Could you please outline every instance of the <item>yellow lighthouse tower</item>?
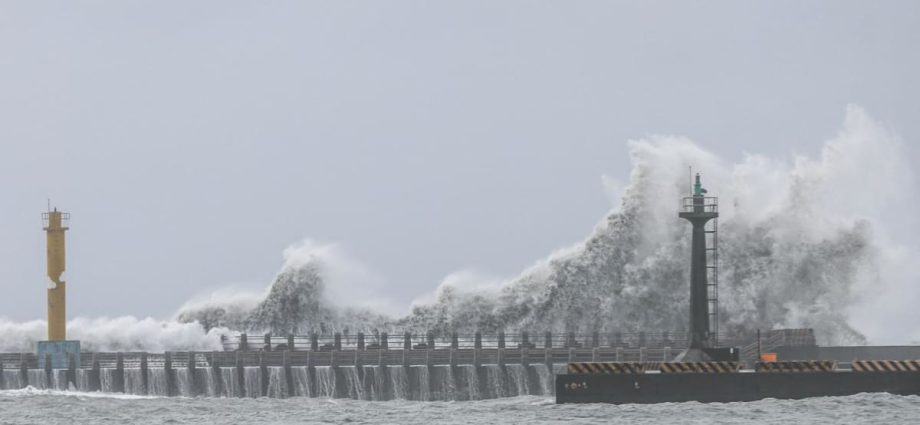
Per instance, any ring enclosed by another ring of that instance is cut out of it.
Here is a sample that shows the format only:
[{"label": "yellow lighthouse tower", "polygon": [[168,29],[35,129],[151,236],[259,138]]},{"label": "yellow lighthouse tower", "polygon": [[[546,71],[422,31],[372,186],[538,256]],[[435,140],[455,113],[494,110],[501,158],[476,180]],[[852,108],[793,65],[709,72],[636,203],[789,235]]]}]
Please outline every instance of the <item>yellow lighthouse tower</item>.
[{"label": "yellow lighthouse tower", "polygon": [[[47,304],[48,340],[38,342],[37,352],[40,368],[67,368],[72,360],[79,364],[80,345],[79,341],[66,341],[66,283],[63,278],[66,267],[65,242],[65,233],[69,228],[69,214],[49,207],[49,211],[42,214],[43,224],[43,229],[46,233],[47,243],[47,275],[48,279]],[[51,364],[46,366],[46,358]]]},{"label": "yellow lighthouse tower", "polygon": [[47,294],[48,341],[61,341],[66,340],[66,283],[61,279],[66,267],[65,244],[65,232],[69,229],[66,225],[69,220],[69,214],[61,212],[56,209],[43,214],[44,229],[47,235],[47,272],[49,283]]}]

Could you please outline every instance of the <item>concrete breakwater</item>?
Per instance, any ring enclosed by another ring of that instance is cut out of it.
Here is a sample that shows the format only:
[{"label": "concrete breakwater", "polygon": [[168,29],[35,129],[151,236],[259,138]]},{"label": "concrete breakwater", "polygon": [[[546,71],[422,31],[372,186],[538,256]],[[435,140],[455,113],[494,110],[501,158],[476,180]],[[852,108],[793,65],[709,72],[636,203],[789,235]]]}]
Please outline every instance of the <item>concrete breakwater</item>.
[{"label": "concrete breakwater", "polygon": [[92,376],[92,370],[76,370],[76,383],[68,382],[65,370],[55,370],[49,381],[42,369],[30,369],[24,381],[18,371],[4,370],[3,389],[12,389],[30,386],[41,389],[93,391],[160,396],[211,397],[270,397],[274,398],[305,397],[346,398],[378,401],[399,399],[424,401],[445,400],[473,400],[524,395],[554,395],[554,374],[563,372],[564,366],[531,365],[483,366],[462,365],[458,366],[412,366],[316,367],[294,366],[287,369],[280,367],[244,367],[241,374],[235,367],[208,368],[196,369],[191,376],[188,369],[172,370],[171,375],[163,368],[148,369],[146,375],[138,368],[127,368],[122,371],[112,368],[101,369],[98,383]]},{"label": "concrete breakwater", "polygon": [[442,350],[402,350],[306,352],[291,351],[273,352],[105,353],[82,353],[80,364],[74,361],[66,368],[53,369],[50,362],[42,362],[33,354],[3,354],[0,388],[15,389],[27,387],[164,396],[209,397],[321,397],[369,400],[472,400],[525,395],[554,395],[555,374],[563,373],[566,362],[573,361],[670,361],[677,352],[669,348],[651,349],[597,348],[589,349],[526,349]]}]

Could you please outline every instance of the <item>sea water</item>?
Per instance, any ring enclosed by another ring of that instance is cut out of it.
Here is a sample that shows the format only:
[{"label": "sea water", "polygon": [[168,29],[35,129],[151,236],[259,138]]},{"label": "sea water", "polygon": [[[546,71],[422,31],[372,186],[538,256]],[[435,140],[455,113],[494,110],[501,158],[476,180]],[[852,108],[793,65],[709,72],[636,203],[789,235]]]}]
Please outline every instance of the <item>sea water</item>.
[{"label": "sea water", "polygon": [[463,424],[480,423],[509,424],[660,424],[664,423],[779,424],[799,423],[820,424],[914,424],[920,415],[920,396],[898,396],[880,393],[798,400],[766,400],[742,403],[669,403],[649,405],[570,404],[557,405],[551,397],[527,396],[475,401],[435,401],[429,402],[398,400],[384,402],[325,398],[206,398],[159,397],[122,394],[87,393],[28,388],[0,391],[0,423],[35,425],[118,423],[168,424],[185,423],[234,424],[342,423],[369,424],[393,423],[406,424]]}]

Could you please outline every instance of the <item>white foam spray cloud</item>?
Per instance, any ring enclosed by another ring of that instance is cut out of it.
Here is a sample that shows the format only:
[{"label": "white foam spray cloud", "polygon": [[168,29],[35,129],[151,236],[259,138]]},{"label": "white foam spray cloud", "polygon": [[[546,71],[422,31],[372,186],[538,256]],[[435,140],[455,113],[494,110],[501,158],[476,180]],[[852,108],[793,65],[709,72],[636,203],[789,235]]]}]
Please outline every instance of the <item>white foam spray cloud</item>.
[{"label": "white foam spray cloud", "polygon": [[497,296],[505,282],[502,278],[487,275],[474,270],[460,270],[446,276],[438,286],[433,293],[421,295],[411,302],[411,306],[422,306],[437,302],[438,299],[452,296],[455,294],[462,294],[472,296]]},{"label": "white foam spray cloud", "polygon": [[283,253],[284,261],[280,271],[264,293],[257,295],[250,293],[237,296],[223,290],[207,297],[202,301],[187,304],[180,309],[176,316],[179,321],[200,323],[207,327],[226,325],[241,330],[279,334],[302,334],[308,332],[358,331],[372,323],[383,326],[388,320],[378,312],[394,314],[394,304],[380,294],[385,284],[382,279],[336,244],[324,244],[308,239],[286,248]]},{"label": "white foam spray cloud", "polygon": [[[236,326],[244,320],[246,316],[264,300],[268,293],[268,289],[261,291],[254,291],[230,286],[218,289],[208,293],[196,295],[182,305],[174,315],[173,319],[182,322],[198,321],[206,324],[210,327]],[[191,320],[182,315],[189,315],[191,311],[201,316]]]},{"label": "white foam spray cloud", "polygon": [[[81,350],[86,351],[142,351],[155,352],[189,350],[199,350],[203,351],[222,350],[220,335],[230,332],[224,328],[213,328],[207,331],[199,323],[182,323],[171,320],[162,321],[150,318],[139,319],[131,316],[123,316],[114,318],[75,318],[67,322],[68,338],[81,341]],[[0,352],[31,352],[35,350],[36,342],[47,339],[47,323],[41,319],[27,322],[15,322],[0,318]]]},{"label": "white foam spray cloud", "polygon": [[401,313],[397,306],[383,294],[385,289],[385,280],[364,264],[353,257],[339,244],[323,244],[310,239],[306,239],[285,249],[283,255],[285,260],[282,270],[302,268],[311,265],[319,265],[318,273],[324,284],[322,294],[323,299],[331,305],[370,310],[393,315]]},{"label": "white foam spray cloud", "polygon": [[[890,293],[915,294],[917,252],[895,243],[890,236],[902,226],[889,213],[917,203],[914,180],[899,137],[852,104],[838,135],[825,143],[819,159],[799,156],[787,161],[749,154],[738,164],[730,164],[682,137],[656,135],[629,143],[633,169],[619,206],[581,243],[556,253],[505,284],[500,297],[492,298],[442,292],[434,303],[414,306],[411,323],[444,331],[468,326],[565,330],[644,329],[685,329],[687,313],[688,225],[676,217],[677,201],[689,192],[688,166],[702,172],[711,194],[720,196],[721,287],[720,291],[723,331],[742,334],[757,328],[815,327],[820,342],[844,344],[872,341],[901,341],[913,337],[903,324],[911,308],[894,308]],[[479,305],[469,308],[474,297]]]}]

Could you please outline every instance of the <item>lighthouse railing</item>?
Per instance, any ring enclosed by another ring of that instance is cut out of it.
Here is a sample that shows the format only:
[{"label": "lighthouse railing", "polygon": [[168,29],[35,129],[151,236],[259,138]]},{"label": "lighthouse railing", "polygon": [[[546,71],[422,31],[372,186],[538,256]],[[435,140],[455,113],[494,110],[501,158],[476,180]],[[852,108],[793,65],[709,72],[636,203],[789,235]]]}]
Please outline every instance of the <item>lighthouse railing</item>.
[{"label": "lighthouse railing", "polygon": [[718,197],[698,197],[694,196],[692,197],[686,197],[682,198],[681,208],[680,211],[687,213],[701,212],[710,213],[718,213]]}]

